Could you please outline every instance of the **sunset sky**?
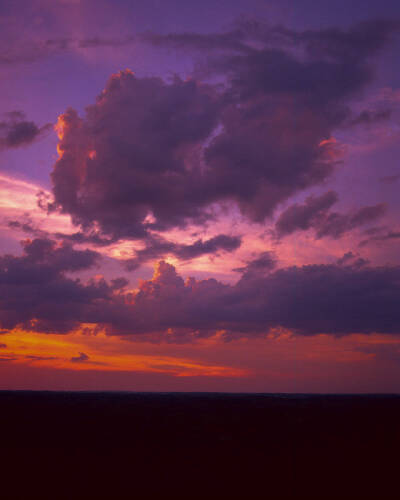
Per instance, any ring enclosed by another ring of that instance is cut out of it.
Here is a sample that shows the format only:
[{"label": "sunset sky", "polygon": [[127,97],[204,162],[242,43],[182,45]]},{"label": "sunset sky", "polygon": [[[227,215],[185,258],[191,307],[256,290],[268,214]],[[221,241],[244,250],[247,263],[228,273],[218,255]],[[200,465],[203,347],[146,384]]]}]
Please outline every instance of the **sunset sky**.
[{"label": "sunset sky", "polygon": [[2,0],[0,8],[0,389],[288,392],[398,392],[400,388],[400,73],[400,3],[395,0],[262,0]]}]

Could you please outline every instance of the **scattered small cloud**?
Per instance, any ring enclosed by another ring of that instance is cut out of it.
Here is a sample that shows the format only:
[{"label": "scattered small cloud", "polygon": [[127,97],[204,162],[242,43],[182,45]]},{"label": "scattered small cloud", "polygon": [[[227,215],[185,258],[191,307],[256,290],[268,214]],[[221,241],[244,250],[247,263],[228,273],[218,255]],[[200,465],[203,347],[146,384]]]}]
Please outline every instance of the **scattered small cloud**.
[{"label": "scattered small cloud", "polygon": [[89,360],[89,356],[87,354],[80,352],[79,351],[79,355],[70,359],[71,362],[78,363],[84,362]]}]

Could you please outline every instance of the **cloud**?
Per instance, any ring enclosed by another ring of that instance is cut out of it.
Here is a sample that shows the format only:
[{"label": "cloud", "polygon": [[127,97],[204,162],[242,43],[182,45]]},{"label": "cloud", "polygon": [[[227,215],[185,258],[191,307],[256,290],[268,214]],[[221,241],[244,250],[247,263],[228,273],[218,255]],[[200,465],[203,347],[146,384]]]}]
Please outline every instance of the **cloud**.
[{"label": "cloud", "polygon": [[294,204],[287,208],[279,217],[275,225],[275,230],[278,237],[281,237],[292,233],[298,230],[308,230],[315,224],[321,216],[325,215],[331,206],[338,201],[338,197],[337,193],[333,191],[331,191],[319,196],[311,196],[306,199],[304,204]]},{"label": "cloud", "polygon": [[350,213],[346,214],[330,211],[329,210],[332,205],[337,202],[338,198],[337,193],[330,191],[322,195],[308,197],[303,204],[294,204],[287,208],[279,217],[275,225],[275,236],[281,238],[296,231],[314,229],[317,238],[330,237],[337,239],[356,228],[374,221],[382,217],[386,211],[386,205],[381,203],[376,205],[362,207]]},{"label": "cloud", "polygon": [[0,326],[5,329],[18,328],[37,332],[66,333],[77,329],[82,323],[94,325],[109,335],[128,336],[168,342],[190,342],[220,333],[226,339],[237,337],[257,337],[277,328],[288,329],[299,335],[312,335],[322,333],[341,335],[353,333],[400,333],[400,312],[397,304],[400,291],[400,268],[395,266],[371,267],[357,261],[352,254],[348,256],[338,265],[313,265],[276,269],[273,265],[273,256],[267,251],[239,270],[244,274],[235,285],[228,285],[214,279],[197,280],[193,278],[183,279],[172,265],[162,261],[157,265],[152,279],[141,281],[136,292],[126,289],[126,280],[120,279],[109,283],[100,277],[86,283],[66,277],[66,272],[77,267],[72,261],[82,262],[82,255],[70,253],[69,264],[62,260],[53,245],[46,257],[33,245],[32,249],[25,245],[23,257],[1,257],[0,288]]},{"label": "cloud", "polygon": [[179,33],[171,33],[164,35],[149,32],[142,34],[141,39],[145,42],[161,47],[202,51],[221,51],[254,52],[266,47],[282,47],[289,48],[303,46],[308,53],[318,57],[322,55],[334,58],[356,58],[379,50],[400,28],[399,20],[377,19],[360,22],[347,29],[338,28],[316,29],[308,29],[304,31],[296,31],[281,25],[270,25],[264,22],[251,18],[241,18],[235,24],[232,30],[218,34],[203,34],[191,32]]},{"label": "cloud", "polygon": [[238,249],[241,244],[241,238],[237,236],[231,236],[223,234],[219,234],[207,240],[197,239],[194,243],[188,244],[182,244],[169,241],[159,236],[153,235],[146,238],[146,244],[145,248],[136,251],[136,256],[132,259],[125,260],[125,266],[130,270],[136,269],[142,264],[148,261],[159,259],[168,254],[173,255],[182,260],[190,260],[205,255],[214,255],[221,251],[232,252]]},{"label": "cloud", "polygon": [[73,317],[84,307],[83,301],[87,303],[111,292],[112,288],[108,286],[104,288],[103,283],[93,281],[85,287],[78,279],[74,280],[66,277],[65,273],[80,271],[92,268],[96,265],[99,259],[99,254],[90,250],[76,250],[67,244],[58,244],[52,240],[35,238],[37,239],[22,241],[23,255],[19,257],[10,255],[0,256],[0,323],[5,330],[20,325],[28,329],[43,328],[45,332],[53,329],[58,332],[70,331],[80,320]]},{"label": "cloud", "polygon": [[134,297],[132,332],[169,332],[170,337],[209,336],[217,331],[224,331],[227,338],[234,336],[255,336],[266,333],[272,328],[283,327],[302,335],[325,333],[340,335],[352,333],[400,333],[400,317],[397,303],[400,290],[399,286],[400,268],[396,267],[375,268],[354,266],[318,265],[285,268],[270,272],[254,273],[246,279],[242,279],[234,286],[226,285],[213,279],[198,281],[189,278],[185,283],[171,265],[162,262],[158,265],[153,279],[141,283],[138,294]]},{"label": "cloud", "polygon": [[276,258],[274,254],[270,251],[266,251],[261,253],[258,257],[246,263],[246,265],[242,267],[236,268],[233,270],[242,273],[242,280],[245,279],[254,278],[268,273],[275,268],[276,264]]},{"label": "cloud", "polygon": [[0,362],[10,362],[15,361],[19,358],[12,356],[0,356]]},{"label": "cloud", "polygon": [[0,64],[5,66],[25,64],[43,60],[54,55],[65,52],[70,52],[78,50],[93,50],[107,47],[116,49],[131,45],[136,42],[137,37],[133,36],[107,38],[100,36],[88,38],[51,38],[40,40],[26,40],[20,39],[18,43],[13,42],[11,45],[7,40],[2,40],[0,47]]},{"label": "cloud", "polygon": [[392,109],[384,109],[382,110],[365,110],[360,113],[357,117],[351,120],[351,125],[370,125],[382,121],[387,120],[391,117]]},{"label": "cloud", "polygon": [[382,217],[386,211],[386,205],[382,203],[376,205],[363,207],[352,213],[346,214],[342,214],[334,212],[329,213],[322,219],[318,223],[316,227],[316,234],[317,238],[321,238],[327,236],[334,238],[339,238],[344,234],[356,228],[374,221]]},{"label": "cloud", "polygon": [[400,231],[394,230],[389,230],[382,234],[378,234],[376,235],[361,241],[359,244],[360,248],[374,242],[382,243],[386,242],[390,242],[397,241],[400,237]]},{"label": "cloud", "polygon": [[183,81],[177,76],[168,83],[158,78],[138,78],[129,69],[112,75],[103,91],[82,117],[70,108],[59,118],[59,156],[52,173],[54,203],[49,203],[48,208],[70,214],[79,229],[77,235],[99,229],[101,238],[147,240],[150,231],[161,233],[190,224],[201,225],[214,217],[214,204],[234,204],[247,219],[253,222],[264,222],[282,202],[299,192],[324,181],[333,173],[340,154],[332,132],[348,123],[350,112],[349,103],[373,78],[371,56],[382,48],[398,28],[398,23],[378,20],[356,25],[346,30],[333,29],[298,32],[282,27],[268,27],[256,22],[239,24],[232,32],[206,35],[190,33],[161,36],[148,33],[141,40],[160,46],[206,50],[212,54],[207,65],[208,74],[222,76],[225,85],[206,83],[194,78]]},{"label": "cloud", "polygon": [[75,250],[70,244],[59,244],[51,240],[42,238],[37,238],[33,240],[26,240],[22,242],[23,249],[25,254],[22,258],[7,256],[2,257],[7,268],[8,275],[12,274],[15,264],[22,266],[27,270],[33,270],[38,271],[52,275],[58,275],[63,272],[68,271],[77,271],[91,268],[96,264],[100,257],[98,253],[91,250]]},{"label": "cloud", "polygon": [[[158,78],[137,78],[128,70],[112,76],[96,104],[87,108],[87,117],[80,119],[74,110],[69,110],[60,118],[58,127],[61,139],[59,145],[60,157],[53,168],[52,179],[56,206],[71,214],[75,222],[85,228],[98,224],[104,234],[118,238],[144,238],[149,228],[161,230],[184,225],[189,218],[205,220],[210,217],[202,210],[210,200],[198,164],[189,162],[191,158],[199,162],[197,151],[216,125],[219,104],[214,91],[209,86],[190,81],[185,82],[177,78],[169,85]],[[150,215],[154,222],[149,222]]]},{"label": "cloud", "polygon": [[80,352],[79,351],[79,355],[75,357],[71,357],[70,361],[75,363],[79,363],[84,362],[88,360],[89,360],[89,356],[87,354]]},{"label": "cloud", "polygon": [[48,234],[57,232],[70,233],[75,230],[70,221],[70,216],[61,214],[54,213],[49,216],[45,211],[38,206],[38,192],[42,189],[42,197],[50,197],[50,193],[44,191],[40,185],[7,176],[0,173],[0,226],[23,231],[31,234],[37,237],[44,237]]},{"label": "cloud", "polygon": [[368,260],[361,257],[357,254],[352,253],[354,252],[349,251],[344,254],[341,258],[337,259],[337,264],[339,265],[343,265],[357,267],[361,267],[366,265],[370,263],[369,262]]},{"label": "cloud", "polygon": [[58,357],[50,356],[42,356],[32,355],[28,355],[24,357],[32,361],[44,361],[60,359]]},{"label": "cloud", "polygon": [[3,343],[0,343],[0,349],[8,348],[7,347],[7,345]]},{"label": "cloud", "polygon": [[0,150],[3,149],[19,148],[30,144],[43,135],[43,134],[51,129],[51,124],[47,124],[39,128],[34,122],[26,120],[24,114],[18,110],[4,114],[6,119],[0,122]]}]

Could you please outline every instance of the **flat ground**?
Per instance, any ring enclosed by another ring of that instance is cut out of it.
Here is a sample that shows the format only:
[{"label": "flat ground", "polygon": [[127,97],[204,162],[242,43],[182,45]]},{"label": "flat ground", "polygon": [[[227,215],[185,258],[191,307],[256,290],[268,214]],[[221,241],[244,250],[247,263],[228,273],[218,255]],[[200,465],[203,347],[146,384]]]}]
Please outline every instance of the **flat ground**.
[{"label": "flat ground", "polygon": [[381,500],[400,498],[398,469],[400,457],[400,396],[280,395],[205,394],[22,392],[0,392],[1,466],[1,498],[11,498],[111,498],[187,498],[234,499],[279,498],[348,499],[375,498]]}]

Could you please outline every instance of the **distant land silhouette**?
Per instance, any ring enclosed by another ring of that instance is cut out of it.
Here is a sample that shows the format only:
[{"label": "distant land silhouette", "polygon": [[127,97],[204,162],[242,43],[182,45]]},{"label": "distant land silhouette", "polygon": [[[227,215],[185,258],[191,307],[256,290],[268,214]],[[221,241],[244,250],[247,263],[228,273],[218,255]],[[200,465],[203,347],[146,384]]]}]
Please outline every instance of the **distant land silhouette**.
[{"label": "distant land silhouette", "polygon": [[71,498],[149,499],[174,498],[234,499],[281,498],[346,499],[371,498],[382,499],[397,498],[396,482],[400,439],[400,395],[326,395],[178,393],[44,392],[2,391],[0,395],[0,407],[2,470],[2,498]]}]

